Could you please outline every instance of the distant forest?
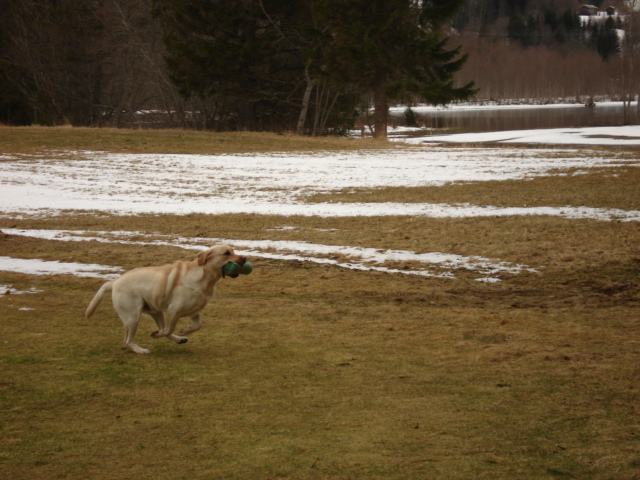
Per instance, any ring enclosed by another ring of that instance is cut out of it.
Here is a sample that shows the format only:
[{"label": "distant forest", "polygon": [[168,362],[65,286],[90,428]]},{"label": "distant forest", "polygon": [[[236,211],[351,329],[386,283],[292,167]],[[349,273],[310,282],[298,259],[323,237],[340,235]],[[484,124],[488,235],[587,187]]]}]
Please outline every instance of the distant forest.
[{"label": "distant forest", "polygon": [[[629,100],[640,92],[639,17],[640,0],[590,1],[601,13],[591,17],[579,17],[578,10],[582,4],[574,0],[444,0],[404,1],[256,0],[4,0],[0,20],[0,123],[15,125],[27,124],[161,128],[174,127],[220,130],[287,130],[316,135],[348,129],[374,106],[387,102],[441,104],[463,100],[543,103],[560,100],[585,102],[602,98]],[[407,27],[388,32],[391,20]],[[371,38],[371,32],[384,32],[384,38]],[[608,6],[616,9],[614,14],[603,13]],[[388,58],[397,58],[397,65],[389,64]]]},{"label": "distant forest", "polygon": [[[480,90],[476,98],[482,100],[511,101],[520,99],[541,102],[575,98],[579,101],[595,98],[625,99],[640,92],[637,80],[640,64],[638,57],[639,38],[638,14],[640,0],[614,1],[598,0],[587,3],[598,8],[599,15],[592,17],[578,17],[578,8],[583,4],[573,0],[468,0],[451,24],[465,52],[469,53],[469,59],[462,72],[461,79],[474,78]],[[615,15],[606,14],[607,7],[614,7]],[[631,15],[629,6],[635,4],[635,15]]]}]

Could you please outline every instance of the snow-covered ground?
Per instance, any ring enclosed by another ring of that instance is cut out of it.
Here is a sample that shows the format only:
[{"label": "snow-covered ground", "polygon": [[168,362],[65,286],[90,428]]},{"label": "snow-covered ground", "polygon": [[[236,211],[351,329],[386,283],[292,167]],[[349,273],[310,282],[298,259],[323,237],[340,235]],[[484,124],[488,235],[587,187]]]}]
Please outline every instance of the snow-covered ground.
[{"label": "snow-covered ground", "polygon": [[[576,103],[574,98],[572,101],[551,103],[533,103],[528,99],[510,100],[509,103],[500,103],[493,101],[487,101],[479,103],[472,103],[464,102],[440,106],[422,104],[410,106],[411,110],[415,113],[453,112],[474,111],[490,111],[494,112],[507,110],[546,109],[561,109],[571,107],[585,107],[580,103]],[[391,106],[389,111],[392,116],[399,116],[403,115],[408,107],[405,105]],[[623,103],[619,101],[604,101],[597,99],[597,107],[620,107]],[[632,108],[636,106],[632,102]]]},{"label": "snow-covered ground", "polygon": [[[574,174],[582,169],[639,164],[618,152],[579,148],[478,148],[433,146],[434,142],[457,142],[470,143],[524,140],[547,144],[597,144],[640,145],[640,127],[617,127],[612,129],[595,128],[457,135],[415,138],[415,146],[401,146],[388,150],[369,150],[349,152],[213,155],[116,154],[100,152],[64,152],[50,156],[0,155],[0,216],[12,218],[35,215],[55,215],[68,210],[90,211],[95,214],[185,214],[193,212],[209,214],[229,214],[238,213],[316,216],[395,216],[464,217],[530,215],[550,215],[573,219],[640,221],[640,212],[588,207],[505,207],[416,203],[316,203],[309,198],[312,194],[363,188],[439,185],[455,182],[528,179],[541,176],[562,175],[570,168]],[[384,251],[357,247],[316,245],[303,242],[274,242],[267,240],[259,242],[237,239],[189,239],[166,237],[149,242],[199,249],[210,243],[227,242],[254,257],[306,260],[354,269],[453,277],[459,267],[476,271],[482,281],[491,281],[503,273],[517,273],[529,267],[478,257],[467,257],[437,252]],[[0,269],[28,273],[72,272],[79,275],[107,277],[115,274],[111,267],[43,262],[26,262],[0,256]],[[80,232],[8,230],[4,233],[68,241],[84,241],[89,234],[99,241],[130,242],[134,232]],[[416,261],[425,267],[411,270],[395,270],[384,262]],[[348,261],[331,259],[336,253]]]},{"label": "snow-covered ground", "polygon": [[483,143],[565,145],[619,146],[640,146],[640,126],[572,128],[508,131],[438,135],[407,136],[413,132],[407,129],[399,129],[395,132],[391,132],[392,139],[418,145],[450,143],[476,144]]},{"label": "snow-covered ground", "polygon": [[[139,232],[125,232],[17,229],[3,229],[4,233],[11,235],[70,242],[97,241],[103,243],[174,246],[189,250],[199,251],[215,244],[232,244],[238,253],[254,258],[265,258],[289,261],[308,261],[319,264],[332,265],[349,269],[445,278],[454,278],[456,270],[463,269],[473,271],[482,276],[477,280],[486,282],[497,281],[492,275],[511,274],[534,270],[526,266],[497,261],[478,256],[469,257],[453,254],[446,254],[437,252],[419,253],[400,250],[382,250],[371,248],[312,244],[307,242],[260,240],[246,240],[219,238],[187,238],[175,235],[153,235],[154,238],[146,241],[132,240],[132,237],[145,237]],[[79,264],[67,262],[44,262],[40,260],[26,260],[0,256],[0,270],[37,274],[72,273],[84,277],[109,278],[117,277],[118,268],[89,264]],[[387,262],[414,262],[422,266],[409,270],[402,270],[383,265]],[[349,260],[335,260],[336,255]]]},{"label": "snow-covered ground", "polygon": [[629,127],[493,133],[414,138],[415,147],[400,146],[390,150],[369,150],[346,152],[225,155],[116,154],[97,152],[74,152],[48,156],[4,155],[0,162],[0,214],[36,214],[51,215],[64,210],[84,210],[123,214],[149,213],[184,214],[190,213],[223,214],[241,213],[318,216],[403,216],[460,217],[539,214],[576,218],[586,218],[639,220],[639,212],[577,207],[501,208],[489,206],[428,204],[424,203],[316,203],[306,200],[312,194],[362,188],[437,186],[455,182],[525,179],[549,175],[568,170],[625,165],[630,162],[612,153],[604,155],[598,150],[440,147],[421,143],[448,141],[469,142],[496,141],[528,137],[544,143],[570,143],[597,144],[606,136],[607,142],[628,145],[631,141],[640,144],[640,127]]},{"label": "snow-covered ground", "polygon": [[[0,256],[0,270],[5,271],[38,275],[61,274],[72,274],[79,277],[112,278],[117,278],[118,274],[108,272],[122,272],[122,269],[118,267],[112,267],[94,264],[85,264],[73,262],[46,261],[38,259],[24,259]],[[2,286],[0,286],[0,295],[2,292]],[[15,294],[17,292],[10,292]]]}]

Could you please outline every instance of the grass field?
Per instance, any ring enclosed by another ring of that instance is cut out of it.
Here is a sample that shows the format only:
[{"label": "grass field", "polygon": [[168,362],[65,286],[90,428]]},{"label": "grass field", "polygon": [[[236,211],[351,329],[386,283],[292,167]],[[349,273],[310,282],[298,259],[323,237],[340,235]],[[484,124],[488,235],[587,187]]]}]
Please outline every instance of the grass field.
[{"label": "grass field", "polygon": [[[455,279],[359,271],[301,261],[253,259],[253,274],[223,281],[213,302],[204,310],[204,326],[185,346],[150,338],[152,319],[143,319],[137,343],[152,350],[151,356],[133,355],[122,342],[123,327],[107,300],[89,321],[83,311],[103,280],[63,275],[30,275],[0,271],[0,478],[16,480],[53,479],[446,479],[640,479],[640,226],[637,222],[574,220],[546,216],[461,218],[371,217],[318,218],[269,215],[152,215],[124,216],[69,212],[57,216],[1,215],[0,228],[100,230],[211,237],[308,241],[313,243],[477,255],[530,266],[537,271],[502,276],[499,283],[478,283],[474,272],[458,271]],[[315,201],[413,201],[505,205],[563,205],[639,209],[640,168],[631,165],[532,180],[337,192]],[[72,129],[0,129],[0,152],[14,154],[80,149],[145,152],[214,153],[357,149],[357,142],[266,135]],[[192,258],[193,253],[176,247],[89,242],[63,242],[0,234],[0,256],[92,263],[130,268]],[[631,149],[624,155],[637,163],[640,151]],[[366,148],[390,148],[369,142]]]}]

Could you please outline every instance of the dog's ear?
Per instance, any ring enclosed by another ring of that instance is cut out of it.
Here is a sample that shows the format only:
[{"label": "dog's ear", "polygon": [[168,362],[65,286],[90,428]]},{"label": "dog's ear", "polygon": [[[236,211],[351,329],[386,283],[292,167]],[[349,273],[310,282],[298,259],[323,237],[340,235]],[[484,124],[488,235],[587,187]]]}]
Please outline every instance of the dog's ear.
[{"label": "dog's ear", "polygon": [[203,266],[207,261],[212,252],[212,249],[207,249],[197,254],[197,258],[198,266]]}]

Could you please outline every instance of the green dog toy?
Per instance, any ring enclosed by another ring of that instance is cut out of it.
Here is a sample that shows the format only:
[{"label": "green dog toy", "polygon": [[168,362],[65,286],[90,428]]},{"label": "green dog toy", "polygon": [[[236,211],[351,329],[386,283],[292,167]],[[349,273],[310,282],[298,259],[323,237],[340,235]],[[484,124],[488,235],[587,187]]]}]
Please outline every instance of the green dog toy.
[{"label": "green dog toy", "polygon": [[247,262],[243,265],[233,262],[228,262],[223,266],[222,271],[223,277],[228,276],[232,278],[237,278],[239,274],[248,275],[253,271],[253,267],[251,263]]}]

